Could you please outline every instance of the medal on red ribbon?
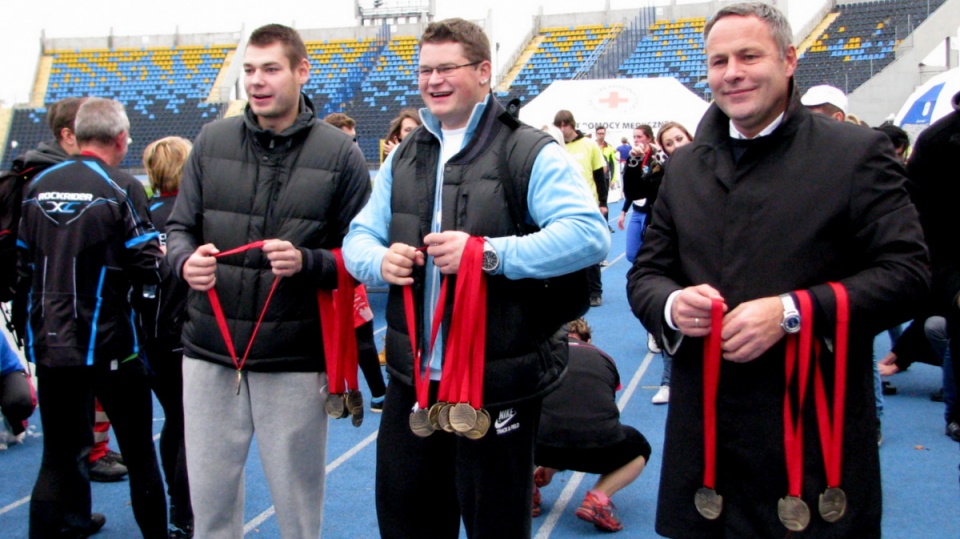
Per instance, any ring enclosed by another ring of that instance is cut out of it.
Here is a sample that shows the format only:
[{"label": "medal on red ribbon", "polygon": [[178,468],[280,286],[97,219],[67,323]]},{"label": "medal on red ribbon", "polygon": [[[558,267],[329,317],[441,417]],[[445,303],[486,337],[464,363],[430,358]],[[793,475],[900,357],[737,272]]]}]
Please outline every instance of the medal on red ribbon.
[{"label": "medal on red ribbon", "polygon": [[817,361],[815,373],[815,400],[821,444],[827,481],[827,488],[819,497],[818,511],[824,520],[831,523],[838,521],[845,513],[847,502],[846,495],[840,486],[841,480],[843,437],[849,326],[849,300],[846,289],[840,283],[829,283],[836,299],[836,314],[834,372],[834,387],[832,403],[828,403],[821,365]]},{"label": "medal on red ribbon", "polygon": [[360,427],[363,419],[363,399],[359,390],[358,375],[358,355],[355,328],[355,316],[356,284],[354,278],[347,272],[340,247],[331,251],[335,257],[337,269],[337,288],[333,290],[317,290],[317,297],[328,382],[328,395],[324,406],[327,414],[336,419],[350,416],[353,426]]},{"label": "medal on red ribbon", "polygon": [[[276,276],[265,301],[242,358],[238,358],[225,316],[215,287],[209,289],[207,293],[213,313],[231,358],[236,368],[237,374],[236,395],[240,394],[242,379],[242,370],[248,357],[266,312],[280,279]],[[262,248],[265,242],[261,240],[240,247],[216,254],[215,258],[236,254],[255,248]]]},{"label": "medal on red ribbon", "polygon": [[[489,430],[491,419],[488,412],[482,407],[486,333],[486,275],[482,272],[483,237],[471,237],[467,241],[462,254],[456,284],[450,326],[444,346],[444,358],[436,404],[429,406],[429,370],[421,367],[422,351],[416,346],[416,328],[412,289],[404,287],[404,298],[406,318],[414,360],[414,382],[417,399],[410,421],[411,429],[419,436],[427,436],[439,429],[472,439],[480,439]],[[432,350],[444,311],[447,281],[444,280],[433,319],[430,348]]]},{"label": "medal on red ribbon", "polygon": [[704,467],[703,486],[696,491],[694,502],[697,510],[705,519],[714,520],[720,516],[723,506],[723,498],[715,491],[716,468],[716,409],[721,360],[721,338],[723,315],[723,300],[713,299],[711,307],[711,331],[704,345],[703,372],[704,446]]},{"label": "medal on red ribbon", "polygon": [[[813,350],[813,316],[812,301],[807,291],[797,291],[795,295],[799,304],[801,327],[799,334],[787,335],[786,347],[785,384],[783,409],[784,425],[784,444],[788,483],[788,494],[778,501],[778,516],[785,527],[792,531],[803,531],[810,523],[810,509],[802,499],[803,457],[803,430],[802,419]],[[794,393],[796,397],[796,413],[794,413]],[[796,377],[796,393],[793,382]]]}]

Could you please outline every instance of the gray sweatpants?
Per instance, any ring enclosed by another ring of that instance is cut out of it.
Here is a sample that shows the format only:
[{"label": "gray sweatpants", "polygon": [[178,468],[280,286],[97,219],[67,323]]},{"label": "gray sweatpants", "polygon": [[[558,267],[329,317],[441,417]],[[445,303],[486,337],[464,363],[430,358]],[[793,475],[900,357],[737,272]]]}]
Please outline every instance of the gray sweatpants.
[{"label": "gray sweatpants", "polygon": [[243,536],[244,518],[244,469],[253,435],[256,431],[261,462],[267,479],[281,534],[284,539],[319,538],[321,531],[325,476],[327,421],[324,404],[327,393],[326,375],[314,373],[260,373],[244,371],[238,396],[236,370],[209,362],[185,357],[183,365],[183,384],[186,449],[191,498],[194,512],[196,537],[206,539],[236,539]]}]

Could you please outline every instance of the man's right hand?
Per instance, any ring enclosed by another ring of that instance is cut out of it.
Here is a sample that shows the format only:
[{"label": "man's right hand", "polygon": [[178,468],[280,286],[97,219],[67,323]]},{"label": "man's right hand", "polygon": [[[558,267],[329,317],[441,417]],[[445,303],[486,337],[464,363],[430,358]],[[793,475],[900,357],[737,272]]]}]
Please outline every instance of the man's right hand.
[{"label": "man's right hand", "polygon": [[[723,300],[721,294],[707,283],[683,289],[673,302],[670,315],[673,323],[684,335],[692,337],[703,337],[709,335],[711,328],[712,300],[717,299]],[[729,308],[724,304],[724,313]]]},{"label": "man's right hand", "polygon": [[216,271],[216,258],[213,256],[221,252],[212,244],[206,244],[197,248],[195,252],[191,255],[183,265],[182,274],[183,279],[192,289],[200,291],[206,291],[214,287],[216,282],[215,269]]},{"label": "man's right hand", "polygon": [[390,284],[404,286],[413,284],[414,280],[412,276],[414,266],[417,265],[421,266],[425,264],[425,260],[424,253],[409,245],[400,243],[396,243],[390,246],[381,264],[381,273],[383,280]]}]

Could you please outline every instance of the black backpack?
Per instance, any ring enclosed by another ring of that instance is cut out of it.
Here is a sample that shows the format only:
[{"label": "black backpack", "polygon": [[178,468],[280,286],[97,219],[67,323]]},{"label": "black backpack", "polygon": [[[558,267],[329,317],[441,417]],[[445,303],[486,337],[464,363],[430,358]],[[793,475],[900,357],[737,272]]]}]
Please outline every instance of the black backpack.
[{"label": "black backpack", "polygon": [[[501,170],[500,178],[514,178],[519,181],[502,181],[507,207],[519,236],[537,232],[539,228],[526,222],[528,185],[534,162],[541,149],[548,144],[556,142],[550,135],[521,123],[508,113],[502,113],[498,119],[512,130],[511,136],[504,138],[504,146],[500,155],[505,155],[506,170]],[[551,335],[567,323],[583,316],[589,309],[589,294],[587,269],[583,268],[574,272],[545,279],[529,279],[528,299],[538,312],[537,325],[542,335]]]},{"label": "black backpack", "polygon": [[15,165],[14,169],[0,173],[0,302],[6,302],[13,299],[17,276],[17,259],[16,246],[18,227],[20,219],[25,185],[33,175],[33,169],[20,169]]}]

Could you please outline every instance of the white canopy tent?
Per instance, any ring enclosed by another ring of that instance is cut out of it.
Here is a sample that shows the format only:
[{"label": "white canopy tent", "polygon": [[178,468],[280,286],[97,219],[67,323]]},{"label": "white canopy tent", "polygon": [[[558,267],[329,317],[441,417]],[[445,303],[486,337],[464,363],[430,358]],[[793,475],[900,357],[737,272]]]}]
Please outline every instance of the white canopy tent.
[{"label": "white canopy tent", "polygon": [[934,76],[915,90],[907,100],[895,116],[894,123],[908,132],[913,140],[921,131],[953,110],[951,103],[952,97],[960,91],[960,68],[955,68]]},{"label": "white canopy tent", "polygon": [[[708,107],[708,103],[689,90],[674,78],[647,78],[641,79],[567,80],[554,82],[535,98],[520,109],[520,119],[525,123],[538,128],[552,126],[555,114],[560,110],[571,110],[581,132],[592,133],[599,124],[607,127],[606,141],[615,147],[619,146],[623,136],[632,144],[632,132],[635,125],[648,124],[653,128],[655,135],[659,126],[669,121],[677,121],[694,134],[702,116]],[[618,185],[612,185],[609,201],[620,200],[621,194]]]},{"label": "white canopy tent", "polygon": [[555,114],[560,110],[568,110],[572,112],[581,131],[591,133],[600,124],[607,126],[607,140],[615,146],[620,145],[620,138],[625,136],[632,144],[632,128],[639,124],[650,124],[655,130],[666,121],[677,121],[693,133],[708,106],[706,102],[673,78],[645,78],[639,79],[568,80],[554,82],[535,98],[520,109],[520,119],[527,124],[540,128],[545,125],[552,125]]}]

